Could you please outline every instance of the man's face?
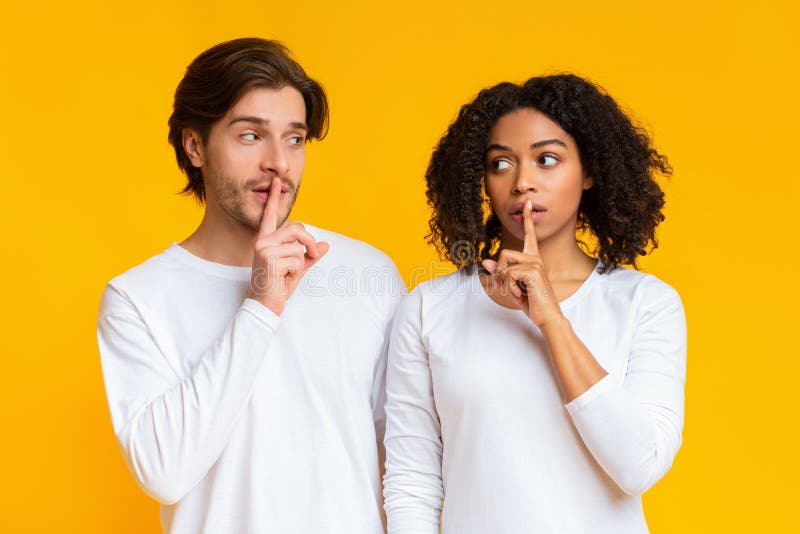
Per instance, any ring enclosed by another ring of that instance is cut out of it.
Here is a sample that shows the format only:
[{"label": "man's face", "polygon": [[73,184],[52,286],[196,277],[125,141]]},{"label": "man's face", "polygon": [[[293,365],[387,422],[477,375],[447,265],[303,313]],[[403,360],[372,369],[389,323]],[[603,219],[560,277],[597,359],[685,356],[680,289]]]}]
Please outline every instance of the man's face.
[{"label": "man's face", "polygon": [[280,225],[287,219],[297,196],[305,163],[305,146],[308,129],[305,123],[306,110],[302,95],[295,88],[287,86],[280,89],[255,88],[247,93],[219,120],[211,128],[203,153],[202,171],[205,184],[207,207],[253,230],[258,230],[272,178],[281,178],[282,187],[278,221]]}]

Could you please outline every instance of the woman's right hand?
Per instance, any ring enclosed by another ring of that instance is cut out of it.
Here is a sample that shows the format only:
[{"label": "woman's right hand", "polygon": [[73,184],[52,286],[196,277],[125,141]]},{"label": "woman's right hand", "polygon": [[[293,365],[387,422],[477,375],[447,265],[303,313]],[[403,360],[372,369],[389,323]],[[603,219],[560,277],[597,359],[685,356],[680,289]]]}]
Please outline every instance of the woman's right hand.
[{"label": "woman's right hand", "polygon": [[524,242],[522,251],[506,249],[501,250],[497,261],[489,259],[483,260],[482,264],[491,274],[495,290],[501,288],[511,293],[515,301],[536,326],[543,328],[547,325],[559,322],[564,318],[546,273],[539,250],[534,225],[531,201],[527,201],[523,208]]}]

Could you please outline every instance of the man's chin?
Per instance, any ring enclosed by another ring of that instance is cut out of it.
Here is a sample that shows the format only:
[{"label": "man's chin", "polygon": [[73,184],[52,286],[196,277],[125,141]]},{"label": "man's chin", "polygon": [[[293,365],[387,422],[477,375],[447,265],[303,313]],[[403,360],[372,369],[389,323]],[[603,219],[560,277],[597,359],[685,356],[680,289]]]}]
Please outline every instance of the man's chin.
[{"label": "man's chin", "polygon": [[256,232],[259,231],[260,227],[260,220],[249,219],[245,221],[238,221],[241,223],[249,230]]},{"label": "man's chin", "polygon": [[263,210],[259,210],[261,211],[257,213],[252,212],[246,213],[241,212],[233,216],[234,220],[247,229],[256,232],[260,229]]},{"label": "man's chin", "polygon": [[[257,231],[260,229],[263,216],[266,208],[266,204],[264,204],[258,208],[257,214],[244,220],[239,218],[239,222],[241,223],[251,230]],[[277,224],[277,228],[281,228],[289,218],[296,199],[296,191],[289,199],[288,213],[279,213]],[[278,209],[282,212],[285,208],[285,198],[282,198]]]},{"label": "man's chin", "polygon": [[[239,222],[249,229],[257,232],[260,230],[262,221],[263,214],[263,210],[261,210],[261,213],[252,217],[248,217],[245,220],[239,219]],[[285,224],[289,217],[289,214],[284,215],[282,214],[278,216],[277,224],[276,228],[280,228]]]}]

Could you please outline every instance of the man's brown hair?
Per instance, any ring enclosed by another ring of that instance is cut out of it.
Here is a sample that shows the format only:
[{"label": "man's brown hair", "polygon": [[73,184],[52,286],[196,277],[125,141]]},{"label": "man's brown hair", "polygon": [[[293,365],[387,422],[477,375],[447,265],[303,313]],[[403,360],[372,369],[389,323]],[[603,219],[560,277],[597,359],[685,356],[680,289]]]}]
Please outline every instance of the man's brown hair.
[{"label": "man's brown hair", "polygon": [[306,111],[306,124],[309,128],[307,139],[322,139],[327,134],[329,115],[327,97],[320,84],[307,76],[303,68],[291,58],[288,49],[279,42],[258,38],[242,38],[221,43],[200,54],[189,66],[175,93],[172,113],[168,121],[169,129],[168,139],[175,151],[178,164],[189,180],[181,193],[193,195],[201,204],[205,199],[205,189],[201,169],[193,166],[183,147],[182,137],[184,128],[197,131],[205,145],[212,125],[218,120],[245,94],[255,88],[280,89],[289,85],[298,90],[304,99]]}]

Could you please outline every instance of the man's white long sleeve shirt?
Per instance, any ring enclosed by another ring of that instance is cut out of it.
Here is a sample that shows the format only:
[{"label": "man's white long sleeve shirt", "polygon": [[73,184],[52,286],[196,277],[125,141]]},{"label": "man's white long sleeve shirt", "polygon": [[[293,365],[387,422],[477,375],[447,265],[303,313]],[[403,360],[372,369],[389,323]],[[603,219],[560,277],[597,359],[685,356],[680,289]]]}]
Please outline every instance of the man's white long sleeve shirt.
[{"label": "man's white long sleeve shirt", "polygon": [[258,302],[246,298],[251,269],[208,262],[189,253],[178,244],[110,281],[103,295],[98,322],[98,338],[104,379],[113,427],[126,460],[139,485],[161,504],[161,519],[165,533],[277,534],[304,533],[378,534],[383,532],[379,473],[385,417],[383,412],[386,354],[390,324],[404,286],[390,258],[364,243],[306,225],[316,239],[330,242],[330,251],[306,274],[279,317]]}]

